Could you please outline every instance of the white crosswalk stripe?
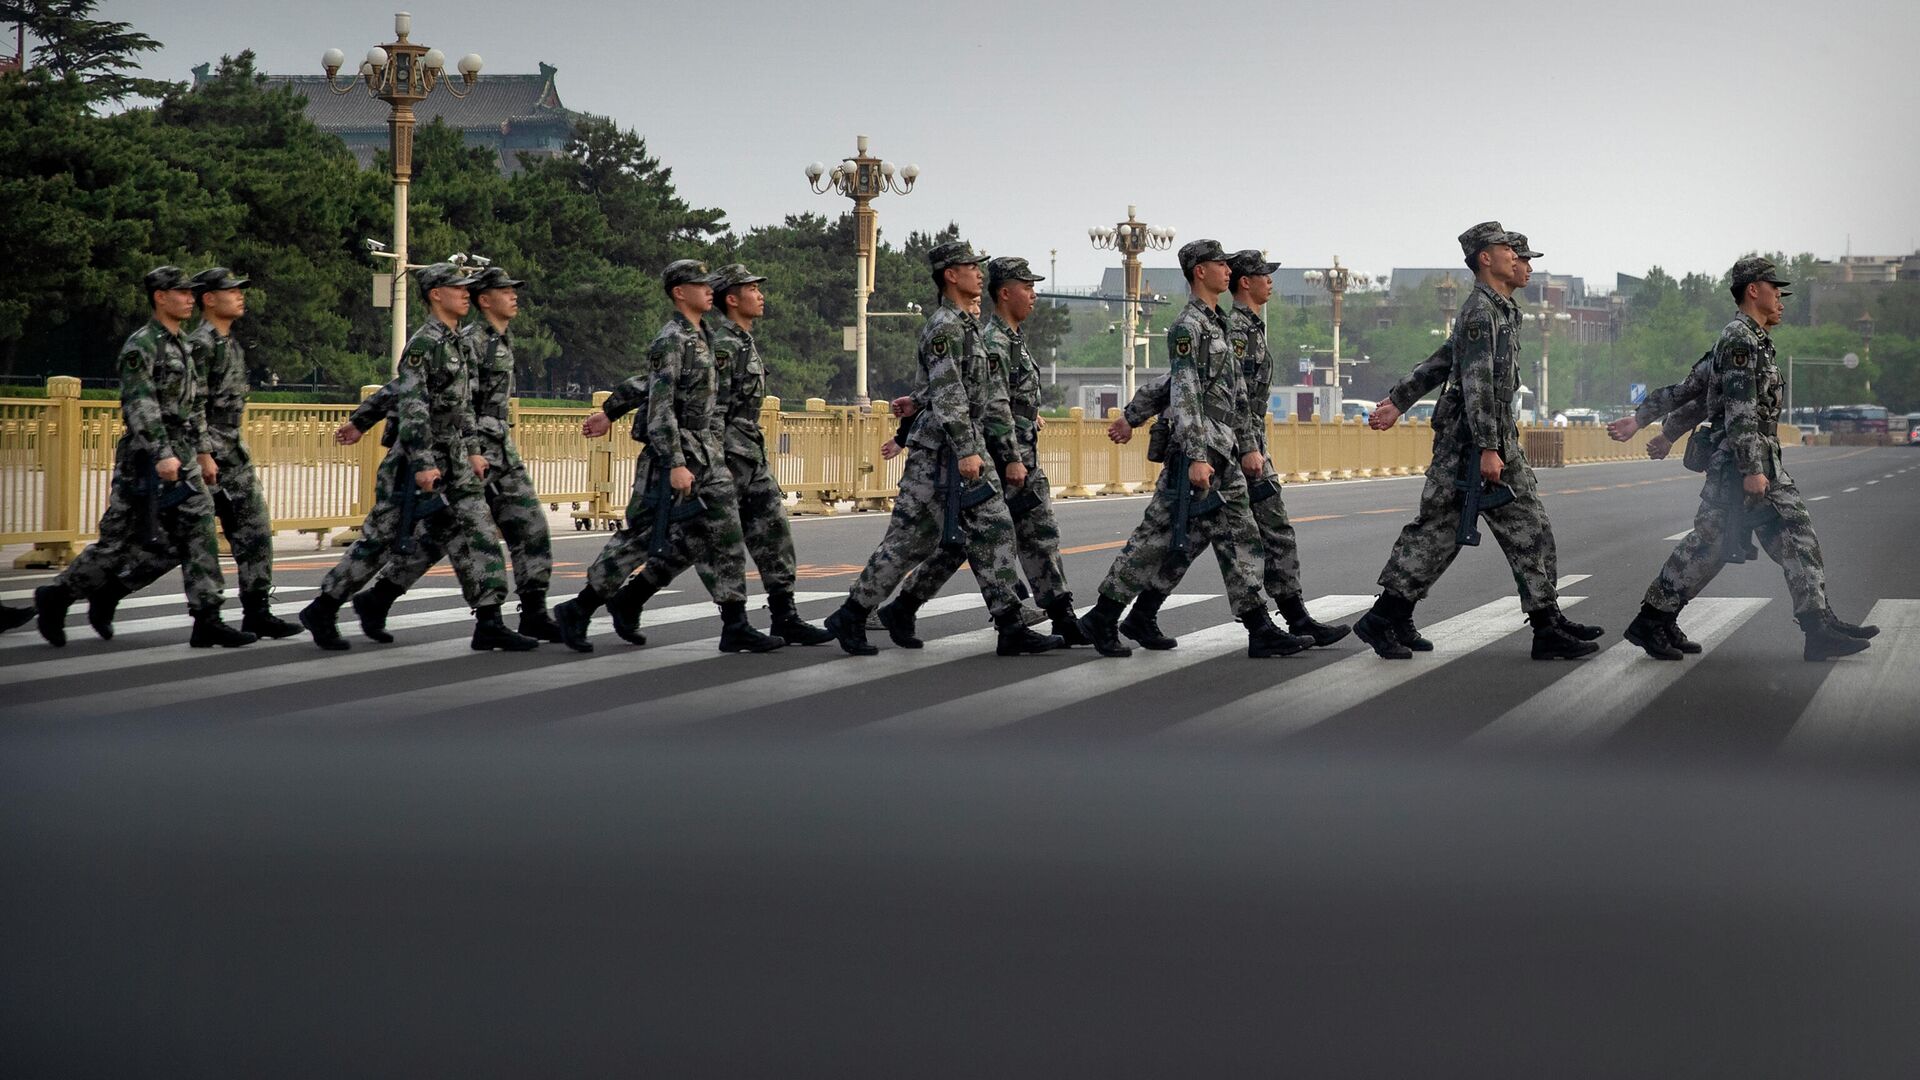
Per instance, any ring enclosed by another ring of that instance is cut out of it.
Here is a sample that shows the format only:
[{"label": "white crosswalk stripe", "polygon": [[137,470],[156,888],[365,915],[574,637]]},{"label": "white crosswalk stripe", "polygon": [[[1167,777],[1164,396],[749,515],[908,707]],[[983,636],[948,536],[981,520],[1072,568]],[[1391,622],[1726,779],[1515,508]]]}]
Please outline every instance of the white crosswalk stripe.
[{"label": "white crosswalk stripe", "polygon": [[[1277,740],[1310,728],[1348,709],[1374,699],[1525,627],[1517,597],[1505,597],[1448,619],[1421,631],[1434,645],[1434,652],[1415,653],[1412,660],[1384,660],[1369,651],[1294,677],[1163,729],[1155,738],[1176,741],[1223,742],[1260,742]],[[1585,598],[1560,596],[1561,608],[1573,607]],[[1561,587],[1586,578],[1587,574],[1562,577]]]},{"label": "white crosswalk stripe", "polygon": [[[184,612],[185,602],[180,596],[143,598],[147,603],[137,605],[130,599],[121,606],[158,606],[168,603],[178,604],[183,613],[139,619],[114,621],[115,640],[136,635],[192,628],[192,617]],[[24,634],[11,634],[0,638],[0,650],[36,647],[44,649],[49,646],[36,633],[31,632]],[[459,588],[415,588],[399,598],[401,602],[412,602],[461,595]],[[67,629],[71,638],[75,633],[92,636],[92,629],[84,622],[85,604],[77,604],[69,614]],[[283,606],[279,613],[291,620],[296,609]],[[343,608],[344,622],[353,623],[352,610]],[[229,619],[233,624],[237,626],[237,619]]]},{"label": "white crosswalk stripe", "polygon": [[[169,590],[158,594],[133,596],[122,599],[118,605],[118,610],[122,612],[132,609],[186,604],[181,593]],[[279,586],[274,591],[275,600],[298,593],[308,593],[318,591],[316,586]],[[0,591],[0,602],[30,601],[33,597],[35,590]],[[84,601],[76,605],[76,609],[84,609]]]},{"label": "white crosswalk stripe", "polygon": [[[997,631],[988,628],[927,639],[923,649],[909,650],[883,645],[879,655],[868,657],[842,656],[801,670],[777,673],[719,686],[702,688],[643,704],[625,704],[564,721],[564,725],[589,727],[606,726],[653,728],[686,726],[783,702],[905,674],[952,660],[978,655],[992,648]],[[1007,660],[1009,664],[1056,664],[1067,658],[1057,653]],[[1170,596],[1167,609],[1215,598],[1204,594]],[[923,618],[939,601],[953,598],[939,597],[921,608]]]},{"label": "white crosswalk stripe", "polygon": [[[1090,661],[1067,669],[935,703],[855,729],[849,734],[930,734],[964,736],[1007,726],[1089,698],[1155,679],[1210,660],[1245,650],[1246,629],[1236,621],[1181,635],[1178,648],[1157,653],[1136,648],[1133,656],[1123,661]],[[1308,603],[1309,611],[1317,620],[1332,621],[1366,610],[1374,600],[1371,594],[1323,596]]]},{"label": "white crosswalk stripe", "polygon": [[1920,599],[1882,599],[1875,604],[1866,620],[1882,629],[1867,651],[1837,660],[1783,744],[1782,753],[1799,754],[1865,750],[1914,749],[1920,741],[1920,647]]},{"label": "white crosswalk stripe", "polygon": [[1697,598],[1681,614],[1682,629],[1703,647],[1700,655],[1681,662],[1654,660],[1639,646],[1622,640],[1581,665],[1465,740],[1468,746],[1487,749],[1520,746],[1590,746],[1616,733],[1653,698],[1686,675],[1769,602],[1764,598]]}]

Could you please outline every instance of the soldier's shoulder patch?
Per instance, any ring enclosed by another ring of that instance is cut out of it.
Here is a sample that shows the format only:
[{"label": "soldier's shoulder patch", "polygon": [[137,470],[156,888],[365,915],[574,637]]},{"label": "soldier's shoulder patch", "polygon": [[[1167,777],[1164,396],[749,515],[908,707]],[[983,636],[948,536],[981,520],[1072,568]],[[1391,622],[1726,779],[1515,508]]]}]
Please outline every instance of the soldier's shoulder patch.
[{"label": "soldier's shoulder patch", "polygon": [[949,350],[949,340],[944,336],[936,336],[930,343],[931,350],[934,355],[943,357],[947,355]]},{"label": "soldier's shoulder patch", "polygon": [[1189,356],[1193,353],[1194,336],[1192,328],[1184,324],[1177,324],[1168,331],[1168,337],[1174,353],[1179,356]]},{"label": "soldier's shoulder patch", "polygon": [[1235,336],[1231,342],[1233,352],[1236,358],[1245,358],[1248,347],[1248,341],[1243,337]]},{"label": "soldier's shoulder patch", "polygon": [[1750,347],[1743,345],[1736,345],[1729,350],[1729,361],[1735,368],[1745,368],[1752,362],[1752,351]]}]

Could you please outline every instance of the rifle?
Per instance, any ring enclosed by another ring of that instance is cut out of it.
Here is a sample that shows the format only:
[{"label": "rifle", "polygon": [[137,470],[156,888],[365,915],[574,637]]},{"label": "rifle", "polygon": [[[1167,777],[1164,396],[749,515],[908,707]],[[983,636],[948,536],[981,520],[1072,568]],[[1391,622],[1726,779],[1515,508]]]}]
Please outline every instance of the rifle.
[{"label": "rifle", "polygon": [[945,461],[947,479],[944,506],[943,529],[939,547],[949,550],[958,550],[966,547],[966,535],[960,523],[961,512],[977,507],[995,495],[995,489],[983,479],[967,484],[958,470],[958,456],[949,444],[942,451]]},{"label": "rifle", "polygon": [[671,485],[671,468],[666,467],[664,459],[655,456],[656,475],[642,504],[653,511],[649,549],[649,559],[663,559],[672,552],[671,531],[673,525],[686,523],[704,514],[708,510],[704,500],[697,495],[690,495],[685,502],[677,501]]},{"label": "rifle", "polygon": [[1757,559],[1759,552],[1752,540],[1752,533],[1775,514],[1770,501],[1750,505],[1739,481],[1742,475],[1735,466],[1728,469],[1728,495],[1724,498],[1713,502],[1725,512],[1726,519],[1722,543],[1722,559],[1726,564],[1735,565]]},{"label": "rifle", "polygon": [[1477,526],[1480,514],[1511,503],[1515,497],[1511,487],[1505,484],[1487,484],[1482,474],[1480,464],[1480,449],[1468,443],[1465,447],[1466,453],[1455,481],[1455,488],[1463,493],[1463,501],[1456,536],[1457,543],[1462,546],[1478,546],[1482,540]]},{"label": "rifle", "polygon": [[395,538],[392,547],[395,554],[410,555],[418,548],[414,533],[417,525],[432,522],[444,515],[451,513],[451,507],[441,488],[441,481],[436,481],[431,489],[422,492],[414,478],[410,457],[404,454],[399,456],[395,498],[398,502],[399,520]]},{"label": "rifle", "polygon": [[1249,485],[1249,496],[1251,504],[1257,504],[1275,496],[1280,493],[1280,485],[1277,479],[1269,477],[1263,477]]},{"label": "rifle", "polygon": [[1188,456],[1182,451],[1170,448],[1165,468],[1173,471],[1171,489],[1174,501],[1170,545],[1170,549],[1176,558],[1184,558],[1188,547],[1190,522],[1193,517],[1204,517],[1222,508],[1225,504],[1217,483],[1209,486],[1205,493],[1197,501],[1193,498]]},{"label": "rifle", "polygon": [[1041,474],[1037,467],[1028,471],[1027,481],[1006,498],[1009,511],[1014,518],[1023,519],[1040,508],[1041,499],[1034,487],[1035,481]]},{"label": "rifle", "polygon": [[138,539],[140,546],[155,553],[165,553],[171,550],[171,543],[160,522],[160,512],[177,508],[195,493],[190,484],[180,480],[162,481],[157,472],[157,462],[150,451],[142,450],[135,453],[131,463],[133,467],[133,499],[140,508],[141,534]]},{"label": "rifle", "polygon": [[210,488],[216,517],[225,535],[231,540],[235,534],[239,524],[236,504],[226,490],[218,485]]}]

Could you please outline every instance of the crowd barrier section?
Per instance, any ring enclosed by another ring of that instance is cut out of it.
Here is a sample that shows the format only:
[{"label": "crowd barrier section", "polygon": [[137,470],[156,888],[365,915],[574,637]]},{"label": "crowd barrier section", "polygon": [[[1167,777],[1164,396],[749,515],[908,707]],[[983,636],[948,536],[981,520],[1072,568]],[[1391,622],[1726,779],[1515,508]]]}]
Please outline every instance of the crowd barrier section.
[{"label": "crowd barrier section", "polygon": [[[0,399],[0,545],[32,544],[15,566],[64,566],[93,536],[107,503],[120,418],[117,402],[81,400],[79,381],[68,376],[48,379],[46,398]],[[338,446],[333,435],[353,409],[350,405],[265,403],[248,406],[244,429],[276,531],[298,530],[349,542],[373,502],[377,468],[384,454],[377,426],[353,446]],[[761,423],[774,475],[794,498],[793,513],[813,514],[890,509],[905,458],[883,459],[880,447],[894,436],[899,421],[884,400],[867,410],[810,399],[796,412],[772,396],[763,401]],[[608,396],[601,391],[589,407],[533,407],[512,403],[515,443],[543,498],[553,509],[569,509],[578,528],[613,528],[624,518],[640,447],[628,436],[632,418],[624,418],[602,439],[585,439],[580,425]],[[1267,426],[1269,456],[1282,479],[1291,483],[1412,475],[1426,470],[1431,454],[1431,427],[1420,421],[1403,421],[1388,432],[1373,432],[1361,421],[1270,421]],[[1118,409],[1101,418],[1076,407],[1042,422],[1038,456],[1056,497],[1073,499],[1150,490],[1160,468],[1145,459],[1149,428],[1139,428],[1124,446],[1111,441],[1107,430]],[[1539,468],[1643,458],[1651,429],[1627,443],[1613,442],[1599,425],[1565,428],[1526,427],[1522,443],[1530,461]],[[1799,429],[1782,425],[1782,443],[1799,445]]]}]

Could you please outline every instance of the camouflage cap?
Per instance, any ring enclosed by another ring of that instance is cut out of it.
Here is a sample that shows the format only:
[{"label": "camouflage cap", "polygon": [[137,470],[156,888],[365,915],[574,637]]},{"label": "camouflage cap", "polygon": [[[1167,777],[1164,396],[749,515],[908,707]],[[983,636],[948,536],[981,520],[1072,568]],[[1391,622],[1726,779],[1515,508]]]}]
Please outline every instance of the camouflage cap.
[{"label": "camouflage cap", "polygon": [[1469,260],[1487,247],[1513,244],[1510,235],[1498,221],[1487,221],[1475,225],[1460,234],[1458,238],[1463,253]]},{"label": "camouflage cap", "polygon": [[510,288],[518,289],[526,283],[522,280],[510,278],[503,267],[490,265],[471,277],[471,283],[468,287],[471,293],[477,294],[488,290]]},{"label": "camouflage cap", "polygon": [[764,276],[752,274],[743,264],[736,263],[724,266],[710,275],[707,281],[717,294],[727,289],[753,283],[763,282],[767,280]]},{"label": "camouflage cap", "polygon": [[936,272],[955,266],[974,265],[988,261],[987,254],[974,251],[968,242],[956,239],[935,246],[928,253],[929,267]]},{"label": "camouflage cap", "polygon": [[465,289],[471,286],[474,279],[466,275],[461,268],[450,262],[440,262],[421,267],[415,270],[416,279],[423,293],[430,293],[433,288],[446,287]]},{"label": "camouflage cap", "polygon": [[1040,282],[1047,279],[1033,272],[1027,260],[1019,257],[996,257],[988,261],[989,292],[1008,281]]},{"label": "camouflage cap", "polygon": [[1233,273],[1240,276],[1269,276],[1281,266],[1278,262],[1268,261],[1262,252],[1252,249],[1243,249],[1233,253],[1227,260]]},{"label": "camouflage cap", "polygon": [[1748,284],[1755,282],[1767,282],[1779,286],[1786,286],[1792,283],[1779,277],[1777,267],[1771,260],[1759,255],[1751,255],[1742,258],[1735,263],[1730,271],[1731,285],[1736,290],[1742,289]]},{"label": "camouflage cap", "polygon": [[143,287],[145,292],[191,289],[194,283],[183,269],[169,264],[150,269],[143,277]]},{"label": "camouflage cap", "polygon": [[710,271],[705,263],[695,259],[681,259],[668,263],[663,272],[662,279],[664,288],[669,292],[677,286],[688,284],[706,284]]},{"label": "camouflage cap", "polygon": [[1201,263],[1217,261],[1228,262],[1229,256],[1218,241],[1209,239],[1198,239],[1183,245],[1178,252],[1179,263],[1183,272],[1190,273],[1194,267]]},{"label": "camouflage cap", "polygon": [[1542,253],[1532,250],[1528,239],[1525,234],[1510,231],[1507,235],[1507,242],[1513,249],[1518,257],[1526,259],[1539,258],[1543,257]]},{"label": "camouflage cap", "polygon": [[195,273],[191,280],[191,286],[196,295],[211,291],[246,288],[250,283],[249,279],[235,276],[227,267],[217,266]]}]

